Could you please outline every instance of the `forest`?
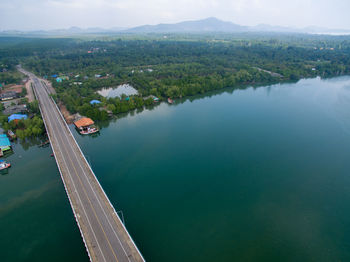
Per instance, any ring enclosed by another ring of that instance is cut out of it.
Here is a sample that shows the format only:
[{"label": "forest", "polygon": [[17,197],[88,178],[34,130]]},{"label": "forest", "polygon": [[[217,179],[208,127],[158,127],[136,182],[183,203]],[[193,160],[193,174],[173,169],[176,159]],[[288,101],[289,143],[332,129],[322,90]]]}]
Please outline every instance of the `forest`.
[{"label": "forest", "polygon": [[[160,99],[184,97],[205,93],[209,91],[255,84],[266,84],[296,80],[309,77],[330,77],[350,73],[350,36],[283,35],[273,34],[269,35],[249,34],[230,35],[220,34],[216,35],[137,35],[122,35],[92,39],[42,39],[0,38],[0,64],[10,67],[20,63],[29,70],[52,81],[57,93],[53,98],[63,102],[71,113],[79,112],[96,120],[104,120],[108,118],[107,110],[116,114],[125,112],[153,104],[153,99],[147,97],[152,94]],[[106,99],[95,92],[104,87],[114,87],[127,82],[138,90],[139,95]],[[99,99],[102,103],[98,105],[89,105],[91,99]],[[55,78],[62,75],[66,79],[58,83]]]}]

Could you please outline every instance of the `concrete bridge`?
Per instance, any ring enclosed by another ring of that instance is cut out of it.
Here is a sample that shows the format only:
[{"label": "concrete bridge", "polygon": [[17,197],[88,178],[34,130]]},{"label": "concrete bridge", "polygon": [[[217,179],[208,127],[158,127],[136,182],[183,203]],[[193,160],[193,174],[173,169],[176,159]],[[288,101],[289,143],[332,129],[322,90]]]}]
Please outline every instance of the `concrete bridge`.
[{"label": "concrete bridge", "polygon": [[41,112],[54,154],[60,173],[67,194],[89,256],[91,261],[96,262],[112,262],[110,261],[125,262],[144,261],[144,259],[133,241],[102,188],[69,129],[55,102],[49,95],[49,91],[45,85],[36,76],[20,68],[18,69],[24,73],[32,79],[34,92],[39,102]]}]

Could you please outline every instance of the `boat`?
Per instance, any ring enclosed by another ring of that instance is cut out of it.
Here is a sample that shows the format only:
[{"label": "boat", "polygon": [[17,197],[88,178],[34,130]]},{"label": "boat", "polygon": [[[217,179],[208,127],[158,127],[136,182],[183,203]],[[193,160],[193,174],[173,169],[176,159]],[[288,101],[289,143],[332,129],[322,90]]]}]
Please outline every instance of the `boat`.
[{"label": "boat", "polygon": [[3,160],[0,160],[0,170],[3,170],[8,168],[11,167],[11,164]]},{"label": "boat", "polygon": [[80,130],[80,134],[85,135],[93,134],[99,132],[99,129],[93,126],[89,126],[89,127],[84,128]]},{"label": "boat", "polygon": [[168,98],[168,102],[169,104],[173,104],[174,101],[170,98]]},{"label": "boat", "polygon": [[12,130],[8,130],[7,134],[11,140],[16,139],[16,135],[15,134]]}]

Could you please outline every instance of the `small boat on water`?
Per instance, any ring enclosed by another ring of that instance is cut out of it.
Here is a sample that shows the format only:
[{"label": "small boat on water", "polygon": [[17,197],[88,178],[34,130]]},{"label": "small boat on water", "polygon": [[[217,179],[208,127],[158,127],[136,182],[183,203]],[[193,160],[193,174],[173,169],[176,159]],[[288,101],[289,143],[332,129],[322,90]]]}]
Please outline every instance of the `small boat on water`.
[{"label": "small boat on water", "polygon": [[169,100],[167,100],[169,104],[173,104],[174,101],[170,98],[167,99]]},{"label": "small boat on water", "polygon": [[99,129],[93,126],[88,126],[90,127],[83,128],[80,130],[80,134],[85,135],[97,133],[99,130]]},{"label": "small boat on water", "polygon": [[3,170],[8,168],[11,167],[11,164],[3,160],[0,160],[0,170]]},{"label": "small boat on water", "polygon": [[7,134],[11,140],[16,139],[16,135],[15,134],[12,130],[8,130]]}]

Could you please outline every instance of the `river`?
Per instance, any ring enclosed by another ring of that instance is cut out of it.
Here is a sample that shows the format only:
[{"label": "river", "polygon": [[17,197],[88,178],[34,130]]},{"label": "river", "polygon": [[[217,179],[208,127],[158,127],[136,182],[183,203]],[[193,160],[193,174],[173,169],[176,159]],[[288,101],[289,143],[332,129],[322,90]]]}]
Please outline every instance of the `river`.
[{"label": "river", "polygon": [[[350,260],[350,132],[350,76],[323,80],[319,78],[302,80],[293,83],[235,90],[228,89],[224,92],[178,101],[171,105],[163,103],[152,109],[129,115],[112,121],[101,129],[100,135],[93,137],[81,136],[72,128],[76,138],[116,210],[122,210],[126,226],[147,261],[157,262],[172,261],[344,261]],[[50,157],[51,149],[34,146],[23,146],[18,143],[14,145],[15,153],[8,158],[13,165],[7,174],[0,175],[0,261],[89,261],[54,160]]]}]

